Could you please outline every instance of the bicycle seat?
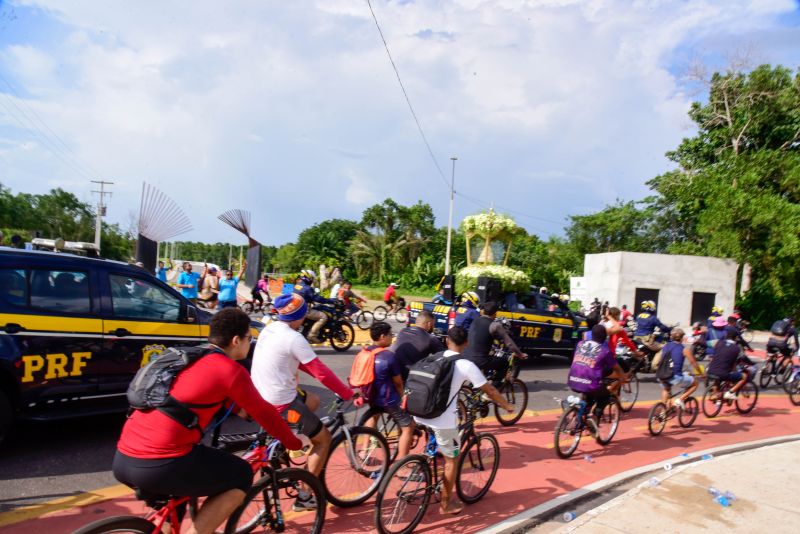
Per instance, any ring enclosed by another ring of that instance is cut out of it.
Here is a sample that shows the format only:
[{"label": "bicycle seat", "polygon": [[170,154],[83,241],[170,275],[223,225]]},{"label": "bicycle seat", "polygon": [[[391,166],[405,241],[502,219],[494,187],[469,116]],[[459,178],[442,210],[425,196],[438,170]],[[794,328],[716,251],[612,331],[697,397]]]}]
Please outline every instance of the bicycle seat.
[{"label": "bicycle seat", "polygon": [[173,498],[173,496],[155,493],[144,490],[140,488],[134,488],[136,497],[137,499],[145,502],[148,507],[155,509],[165,506],[169,500]]}]

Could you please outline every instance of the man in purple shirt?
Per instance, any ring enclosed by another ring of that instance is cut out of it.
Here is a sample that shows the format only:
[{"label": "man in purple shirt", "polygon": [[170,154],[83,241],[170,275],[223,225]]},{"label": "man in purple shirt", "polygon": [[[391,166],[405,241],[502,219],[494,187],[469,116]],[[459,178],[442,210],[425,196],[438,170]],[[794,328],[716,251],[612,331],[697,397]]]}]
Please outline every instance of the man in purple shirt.
[{"label": "man in purple shirt", "polygon": [[591,340],[581,341],[576,348],[574,358],[568,375],[568,385],[575,392],[584,394],[587,404],[587,410],[591,410],[594,404],[594,415],[599,418],[611,397],[609,392],[603,381],[604,377],[611,375],[624,376],[623,372],[606,342],[607,334],[605,327],[601,324],[593,326],[591,333]]}]

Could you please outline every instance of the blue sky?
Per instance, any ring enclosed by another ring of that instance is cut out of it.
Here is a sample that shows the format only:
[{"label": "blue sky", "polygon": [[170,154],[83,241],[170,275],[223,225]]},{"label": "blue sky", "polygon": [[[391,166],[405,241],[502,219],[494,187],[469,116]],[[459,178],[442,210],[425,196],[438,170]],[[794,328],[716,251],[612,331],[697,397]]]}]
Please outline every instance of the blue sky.
[{"label": "blue sky", "polygon": [[433,164],[405,102],[364,0],[192,2],[150,1],[24,0],[0,3],[0,180],[14,191],[43,192],[58,185],[91,202],[92,177],[115,181],[108,219],[128,227],[137,214],[142,180],[155,185],[181,205],[196,229],[181,239],[241,242],[237,234],[215,219],[225,209],[242,208],[252,211],[255,237],[270,245],[294,240],[300,230],[329,217],[359,218],[364,208],[389,196],[404,204],[424,200],[432,205],[439,224],[446,224],[451,155],[457,155],[456,189],[473,200],[457,197],[456,220],[491,204],[504,208],[531,232],[544,236],[561,233],[567,216],[594,212],[616,199],[638,199],[649,194],[644,181],[671,168],[663,154],[694,132],[685,110],[704,93],[687,76],[690,64],[722,69],[732,57],[747,56],[751,62],[800,66],[800,6],[796,0],[584,1],[579,0],[406,2],[375,0],[372,4],[444,178]]}]

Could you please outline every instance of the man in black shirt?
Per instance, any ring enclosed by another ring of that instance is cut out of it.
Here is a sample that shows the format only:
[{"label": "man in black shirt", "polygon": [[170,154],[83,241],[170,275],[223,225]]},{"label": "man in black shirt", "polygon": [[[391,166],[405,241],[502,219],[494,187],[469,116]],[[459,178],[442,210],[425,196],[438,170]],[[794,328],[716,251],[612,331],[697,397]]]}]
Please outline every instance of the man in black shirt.
[{"label": "man in black shirt", "polygon": [[406,327],[398,333],[390,349],[396,356],[402,367],[402,377],[404,382],[408,377],[409,366],[430,355],[445,350],[444,346],[432,333],[435,322],[433,315],[424,310],[419,312],[414,324]]},{"label": "man in black shirt", "polygon": [[482,305],[481,316],[473,321],[469,331],[468,346],[463,355],[467,359],[474,363],[486,374],[494,370],[493,380],[495,387],[502,382],[508,369],[508,360],[504,358],[494,358],[489,355],[495,339],[500,341],[521,360],[527,359],[527,355],[521,351],[511,338],[502,323],[495,320],[498,307],[497,302],[489,301]]},{"label": "man in black shirt", "polygon": [[726,332],[726,339],[718,341],[714,348],[714,356],[706,371],[709,379],[715,379],[726,380],[735,384],[729,391],[726,391],[723,397],[727,400],[736,400],[736,394],[747,381],[751,372],[749,369],[745,368],[740,372],[736,368],[740,360],[749,365],[753,365],[753,362],[746,356],[742,354],[740,346],[736,341],[737,332],[731,331]]}]

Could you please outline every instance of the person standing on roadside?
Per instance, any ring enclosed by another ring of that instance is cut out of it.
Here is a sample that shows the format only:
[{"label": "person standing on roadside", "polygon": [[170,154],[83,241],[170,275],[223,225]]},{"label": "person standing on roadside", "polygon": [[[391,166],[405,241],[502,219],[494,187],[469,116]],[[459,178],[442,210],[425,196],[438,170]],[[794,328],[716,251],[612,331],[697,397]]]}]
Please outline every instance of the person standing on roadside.
[{"label": "person standing on roadside", "polygon": [[406,381],[409,371],[409,366],[432,354],[443,351],[445,347],[437,337],[432,334],[434,328],[435,320],[431,312],[423,310],[417,316],[414,324],[404,327],[397,335],[390,349],[395,354],[402,369],[402,379]]},{"label": "person standing on roadside", "polygon": [[172,263],[170,259],[170,266],[168,270],[165,266],[165,263],[162,261],[158,261],[158,266],[155,272],[156,277],[163,282],[167,283],[167,272],[173,268]]},{"label": "person standing on roadside", "polygon": [[247,263],[245,259],[242,264],[239,273],[234,277],[231,270],[225,270],[225,277],[219,281],[219,303],[218,305],[220,309],[237,306],[237,289],[239,281],[246,267]]},{"label": "person standing on roadside", "polygon": [[180,289],[182,295],[195,305],[197,303],[198,293],[198,282],[201,276],[197,273],[193,272],[193,268],[191,263],[187,261],[183,265],[183,272],[179,275],[176,287]]}]

